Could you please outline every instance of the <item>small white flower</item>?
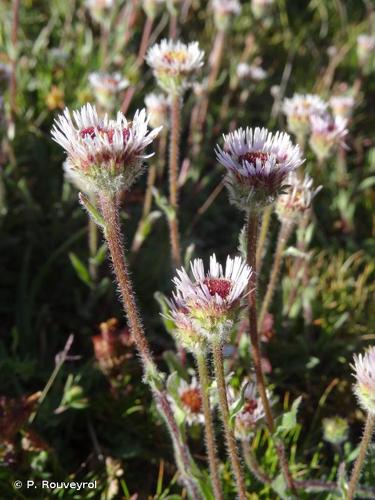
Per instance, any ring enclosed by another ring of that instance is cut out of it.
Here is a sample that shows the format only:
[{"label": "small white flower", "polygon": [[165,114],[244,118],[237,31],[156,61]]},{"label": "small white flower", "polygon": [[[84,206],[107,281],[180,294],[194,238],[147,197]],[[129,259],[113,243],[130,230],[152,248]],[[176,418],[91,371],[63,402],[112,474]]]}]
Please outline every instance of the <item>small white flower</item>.
[{"label": "small white flower", "polygon": [[305,135],[310,131],[310,117],[314,115],[320,115],[325,114],[328,104],[322,100],[319,96],[312,94],[294,94],[292,98],[288,98],[284,99],[282,110],[287,117],[289,130],[298,136]]},{"label": "small white flower", "polygon": [[191,264],[193,279],[190,278],[184,268],[177,270],[177,276],[173,281],[176,287],[175,299],[178,303],[183,305],[192,321],[195,330],[204,335],[210,340],[216,335],[224,339],[233,325],[241,304],[241,299],[245,296],[249,279],[252,272],[250,268],[240,256],[233,259],[228,256],[226,262],[225,269],[218,263],[215,254],[210,257],[209,270],[206,274],[202,259],[195,259]]},{"label": "small white flower", "polygon": [[214,19],[216,27],[219,31],[227,31],[230,25],[232,19],[234,15],[239,15],[241,11],[241,6],[238,0],[212,0],[211,4],[214,15]]},{"label": "small white flower", "polygon": [[159,85],[167,92],[176,94],[180,94],[190,85],[192,77],[203,64],[204,51],[200,50],[198,42],[193,42],[186,45],[180,41],[163,39],[160,43],[152,46],[149,50],[146,56],[146,61],[152,69]]},{"label": "small white flower", "polygon": [[287,191],[279,196],[276,203],[276,211],[281,221],[286,220],[292,222],[296,220],[307,210],[311,207],[312,201],[322,188],[322,186],[318,186],[317,188],[313,189],[313,180],[307,173],[302,180],[297,176],[295,172],[293,172],[288,175],[286,182],[288,186]]},{"label": "small white flower", "polygon": [[354,370],[354,377],[356,378],[356,382],[354,386],[354,391],[362,408],[369,413],[375,414],[375,346],[369,348],[365,354],[354,355],[354,365],[351,366]]},{"label": "small white flower", "polygon": [[94,72],[89,75],[89,83],[98,102],[104,109],[111,110],[115,104],[117,95],[123,90],[128,87],[129,83],[127,79],[123,78],[121,74],[117,72],[113,73]]},{"label": "small white flower", "polygon": [[[229,405],[231,406],[235,405],[243,390],[244,404],[241,410],[236,414],[234,427],[235,437],[240,440],[246,440],[250,439],[265,416],[265,412],[263,406],[261,398],[257,394],[257,388],[255,383],[246,379],[242,383],[240,391],[236,391],[229,385],[227,391]],[[268,398],[273,405],[271,393],[267,391]]]},{"label": "small white flower", "polygon": [[111,94],[116,94],[128,87],[129,83],[127,79],[123,78],[119,72],[111,73],[98,72],[94,72],[89,74],[89,82],[93,90],[102,92],[105,91]]},{"label": "small white flower", "polygon": [[152,128],[156,128],[160,126],[164,126],[167,124],[170,101],[169,97],[162,94],[151,93],[146,95],[144,102],[149,116],[149,122]]},{"label": "small white flower", "polygon": [[267,77],[267,73],[261,66],[254,64],[250,65],[246,63],[239,63],[237,67],[237,76],[241,79],[249,79],[257,82],[263,80]]},{"label": "small white flower", "polygon": [[345,147],[344,139],[348,132],[347,128],[347,119],[343,118],[340,116],[333,117],[327,113],[327,114],[323,116],[313,115],[310,117],[311,127],[310,145],[319,160],[323,160],[329,157],[338,145]]},{"label": "small white flower", "polygon": [[62,146],[67,153],[68,168],[76,171],[89,185],[89,189],[98,192],[102,190],[107,191],[113,194],[123,189],[128,189],[143,169],[143,160],[151,155],[145,155],[145,149],[154,139],[161,129],[148,130],[148,121],[145,110],[136,111],[132,122],[128,122],[124,115],[119,112],[115,120],[110,120],[107,115],[99,117],[95,107],[88,103],[78,111],[73,111],[73,119],[68,108],[56,119],[52,131],[53,140]]},{"label": "small white flower", "polygon": [[224,136],[224,150],[217,146],[216,150],[217,160],[228,170],[225,180],[233,203],[242,209],[247,210],[251,205],[253,209],[261,207],[273,202],[275,198],[283,189],[286,176],[292,171],[299,167],[303,162],[299,145],[293,145],[288,134],[280,132],[273,134],[266,129],[257,127],[253,129],[249,127],[245,129],[240,128],[234,132]]},{"label": "small white flower", "polygon": [[349,118],[352,116],[352,112],[355,104],[355,100],[353,96],[349,95],[337,95],[331,97],[329,101],[332,110],[334,115],[343,118]]}]

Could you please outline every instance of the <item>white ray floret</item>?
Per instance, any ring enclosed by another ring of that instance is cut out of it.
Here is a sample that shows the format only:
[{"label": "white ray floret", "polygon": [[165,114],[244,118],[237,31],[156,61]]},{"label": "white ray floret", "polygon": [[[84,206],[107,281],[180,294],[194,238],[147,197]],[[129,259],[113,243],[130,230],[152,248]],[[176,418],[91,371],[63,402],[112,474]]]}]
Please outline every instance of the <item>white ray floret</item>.
[{"label": "white ray floret", "polygon": [[253,201],[255,205],[264,205],[272,202],[283,187],[286,176],[302,164],[303,160],[299,146],[293,144],[288,134],[283,132],[271,133],[267,129],[257,127],[253,129],[249,127],[245,129],[240,128],[234,132],[224,136],[224,149],[217,145],[216,152],[217,159],[227,170],[226,183],[230,193],[232,201],[241,208],[245,209]]},{"label": "white ray floret", "polygon": [[132,183],[142,170],[142,161],[153,155],[145,153],[145,148],[152,142],[159,132],[160,128],[149,131],[148,126],[148,119],[145,110],[137,110],[131,122],[119,111],[115,120],[109,119],[107,115],[100,118],[95,107],[88,103],[79,110],[72,113],[66,108],[63,113],[56,119],[52,131],[53,140],[62,146],[67,153],[68,168],[74,169],[98,188],[106,189],[116,184],[116,189],[122,187],[126,188]]},{"label": "white ray floret", "polygon": [[354,386],[354,391],[362,408],[370,413],[375,414],[375,346],[371,346],[364,354],[354,355],[354,365],[352,365],[354,372],[353,374],[356,379],[356,382]]},{"label": "white ray floret", "polygon": [[107,92],[111,94],[115,94],[128,87],[129,83],[127,79],[122,77],[122,76],[119,72],[111,73],[98,72],[94,72],[89,75],[88,79],[91,86],[95,91],[101,91]]},{"label": "white ray floret", "polygon": [[191,264],[191,270],[194,278],[192,281],[184,268],[176,271],[178,276],[173,279],[177,292],[177,297],[188,304],[192,303],[203,308],[209,308],[230,309],[232,305],[243,297],[252,271],[245,261],[240,257],[236,257],[233,259],[228,256],[226,261],[225,270],[217,261],[215,254],[210,257],[210,263],[209,270],[206,274],[202,259],[195,259]]},{"label": "white ray floret", "polygon": [[152,46],[147,53],[146,60],[149,65],[158,72],[165,72],[169,74],[182,75],[190,74],[203,66],[204,51],[200,50],[198,42],[193,42],[186,44],[178,40],[178,41],[163,39],[160,43]]}]

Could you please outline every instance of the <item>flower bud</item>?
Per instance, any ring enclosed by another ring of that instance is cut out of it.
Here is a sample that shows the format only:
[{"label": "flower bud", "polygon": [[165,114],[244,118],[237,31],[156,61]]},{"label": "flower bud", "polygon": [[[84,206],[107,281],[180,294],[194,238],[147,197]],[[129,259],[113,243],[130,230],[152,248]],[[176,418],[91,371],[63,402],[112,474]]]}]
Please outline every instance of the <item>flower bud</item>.
[{"label": "flower bud", "polygon": [[345,442],[348,438],[349,426],[347,420],[344,419],[336,415],[335,417],[323,419],[323,432],[324,440],[334,445],[339,445]]}]

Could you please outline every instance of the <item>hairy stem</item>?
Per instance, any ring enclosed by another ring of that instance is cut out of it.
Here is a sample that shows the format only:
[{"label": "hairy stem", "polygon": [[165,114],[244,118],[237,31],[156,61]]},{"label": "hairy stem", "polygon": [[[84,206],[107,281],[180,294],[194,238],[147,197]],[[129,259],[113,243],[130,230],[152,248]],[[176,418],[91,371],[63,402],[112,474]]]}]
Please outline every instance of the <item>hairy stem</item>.
[{"label": "hairy stem", "polygon": [[201,388],[202,401],[205,423],[204,430],[205,428],[205,437],[210,473],[215,496],[215,500],[223,500],[223,495],[220,480],[217,457],[217,452],[212,415],[209,397],[209,377],[204,353],[196,354],[196,359]]},{"label": "hairy stem", "polygon": [[251,449],[247,440],[242,440],[242,449],[245,462],[247,466],[257,480],[264,484],[270,485],[272,483],[272,479],[261,469]]},{"label": "hairy stem", "polygon": [[262,220],[261,228],[258,240],[256,252],[256,267],[258,275],[261,271],[263,260],[265,243],[271,219],[273,207],[270,205],[265,208],[263,213]]},{"label": "hairy stem", "polygon": [[274,430],[274,422],[267,395],[261,361],[261,355],[257,324],[257,307],[256,303],[257,289],[256,256],[257,241],[259,221],[259,214],[250,211],[248,219],[247,232],[247,262],[253,271],[250,277],[248,285],[248,304],[249,324],[250,338],[252,346],[252,354],[256,375],[258,390],[265,411],[267,426],[272,434]]},{"label": "hairy stem", "polygon": [[213,356],[216,380],[218,391],[220,412],[223,424],[227,448],[233,472],[235,476],[237,486],[238,494],[240,500],[246,500],[246,492],[244,480],[239,457],[235,438],[233,430],[230,425],[230,418],[224,372],[222,349],[222,345],[220,341],[213,342]]},{"label": "hairy stem", "polygon": [[174,212],[169,221],[172,260],[175,267],[179,267],[181,264],[181,256],[180,241],[178,217],[178,175],[179,153],[180,118],[180,97],[176,95],[172,96],[171,111],[171,121],[170,144],[169,169],[169,202]]},{"label": "hairy stem", "polygon": [[375,424],[375,415],[368,413],[367,417],[364,431],[360,446],[359,452],[351,477],[349,485],[348,492],[347,500],[351,500],[354,499],[356,490],[357,484],[360,478],[361,473],[364,463],[367,451],[369,447],[374,430]]},{"label": "hairy stem", "polygon": [[266,293],[263,300],[258,322],[258,327],[262,330],[263,323],[266,315],[272,302],[272,300],[275,290],[277,281],[281,267],[283,258],[283,253],[293,228],[293,224],[289,221],[283,221],[279,232],[277,244],[275,252],[273,264],[267,289]]},{"label": "hairy stem", "polygon": [[[113,270],[117,281],[125,313],[127,317],[130,329],[143,364],[144,374],[146,381],[151,375],[157,376],[158,372],[153,359],[144,331],[135,300],[133,289],[122,243],[122,237],[120,229],[119,213],[117,201],[112,197],[101,194],[99,198],[102,214],[105,224],[104,234],[107,242],[113,266]],[[183,480],[192,498],[200,498],[199,490],[193,478],[191,469],[192,461],[188,448],[182,439],[170,405],[165,392],[155,383],[150,383],[157,404],[170,432],[174,446],[176,458]]]},{"label": "hairy stem", "polygon": [[[249,210],[247,230],[247,262],[253,271],[250,277],[248,285],[248,303],[249,325],[250,338],[252,346],[252,355],[256,376],[258,391],[261,398],[265,413],[267,426],[271,434],[273,434],[275,427],[273,416],[267,394],[266,389],[261,360],[261,353],[258,333],[257,312],[257,304],[256,304],[257,290],[256,254],[258,231],[260,219],[260,213]],[[283,474],[289,489],[295,491],[293,480],[285,454],[285,449],[283,444],[280,440],[276,445],[276,449]]]}]

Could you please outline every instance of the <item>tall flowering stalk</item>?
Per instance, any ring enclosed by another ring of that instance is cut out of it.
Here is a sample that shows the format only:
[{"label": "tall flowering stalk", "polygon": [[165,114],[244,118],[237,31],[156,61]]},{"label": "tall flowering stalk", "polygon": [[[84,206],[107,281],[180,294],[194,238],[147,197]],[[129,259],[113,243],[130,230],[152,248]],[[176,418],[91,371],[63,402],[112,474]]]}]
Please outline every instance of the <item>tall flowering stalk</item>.
[{"label": "tall flowering stalk", "polygon": [[360,405],[367,414],[366,422],[364,431],[359,450],[359,454],[356,461],[349,484],[347,499],[350,500],[354,499],[362,468],[365,461],[367,451],[370,446],[375,427],[375,347],[370,347],[368,351],[362,355],[354,356],[354,374],[356,381],[354,387],[354,391]]},{"label": "tall flowering stalk", "polygon": [[320,191],[321,186],[313,190],[313,181],[311,177],[306,175],[301,181],[293,171],[287,178],[288,187],[287,191],[279,196],[276,203],[276,211],[281,223],[271,272],[265,296],[263,300],[259,316],[258,325],[262,329],[263,322],[271,304],[280,270],[282,264],[283,254],[287,243],[295,226],[302,217],[306,211],[310,209],[312,201],[316,194]]},{"label": "tall flowering stalk", "polygon": [[119,112],[115,120],[110,120],[107,116],[100,118],[95,108],[89,104],[77,111],[73,112],[73,119],[68,109],[57,119],[52,130],[52,138],[67,151],[67,168],[71,169],[99,198],[99,209],[90,204],[87,198],[80,196],[81,201],[89,213],[102,228],[107,243],[126,316],[143,365],[144,379],[150,386],[159,409],[166,423],[172,438],[177,463],[184,482],[192,498],[200,498],[199,489],[192,473],[193,464],[187,447],[180,433],[163,386],[163,380],[153,360],[140,317],[136,303],[122,241],[119,214],[119,193],[128,190],[144,169],[143,160],[148,157],[145,153],[145,148],[153,141],[161,129],[148,130],[148,121],[145,110],[137,111],[132,121],[128,122],[124,115]]},{"label": "tall flowering stalk", "polygon": [[179,41],[167,40],[165,39],[151,47],[147,54],[146,61],[152,68],[156,79],[160,87],[171,96],[170,107],[170,144],[169,167],[169,201],[172,211],[169,220],[172,260],[176,267],[181,264],[181,250],[178,211],[179,188],[178,184],[179,164],[180,115],[183,93],[189,85],[193,76],[203,64],[203,53],[199,48],[198,43],[194,42],[187,45]]},{"label": "tall flowering stalk", "polygon": [[189,310],[184,301],[176,296],[170,303],[170,316],[175,325],[174,335],[178,343],[187,351],[191,352],[195,359],[198,371],[201,390],[201,395],[204,419],[205,440],[211,479],[215,496],[219,500],[223,499],[223,496],[218,465],[216,441],[209,394],[210,384],[210,378],[206,359],[208,347],[207,340],[201,333],[194,323],[189,314]]},{"label": "tall flowering stalk", "polygon": [[[226,168],[225,182],[229,192],[229,196],[232,203],[247,214],[247,262],[252,269],[256,271],[256,257],[258,230],[262,214],[266,206],[273,203],[277,197],[284,190],[288,174],[300,166],[303,162],[298,145],[293,145],[288,134],[279,132],[272,134],[266,128],[258,128],[253,129],[249,128],[245,130],[241,128],[232,133],[224,136],[224,148],[217,147],[216,152],[218,161]],[[272,434],[276,428],[266,390],[262,366],[257,317],[257,273],[253,272],[249,277],[248,284],[248,308],[250,335],[252,347],[252,353],[259,394],[261,398],[265,413],[267,425]],[[276,448],[279,454],[280,463],[284,471],[284,475],[289,488],[294,488],[288,465],[284,458],[281,442]]]},{"label": "tall flowering stalk", "polygon": [[212,352],[218,393],[220,411],[223,424],[228,453],[236,482],[238,495],[241,500],[246,499],[246,492],[243,474],[233,429],[230,423],[230,416],[224,372],[223,355],[222,351],[224,343],[228,338],[238,315],[242,300],[246,292],[247,284],[252,271],[240,257],[233,259],[227,257],[225,271],[217,261],[214,254],[210,259],[209,273],[205,273],[203,262],[199,259],[194,260],[191,266],[193,277],[192,280],[183,268],[177,272],[178,276],[174,280],[176,287],[175,299],[185,311],[193,329],[201,340],[206,340]]}]

